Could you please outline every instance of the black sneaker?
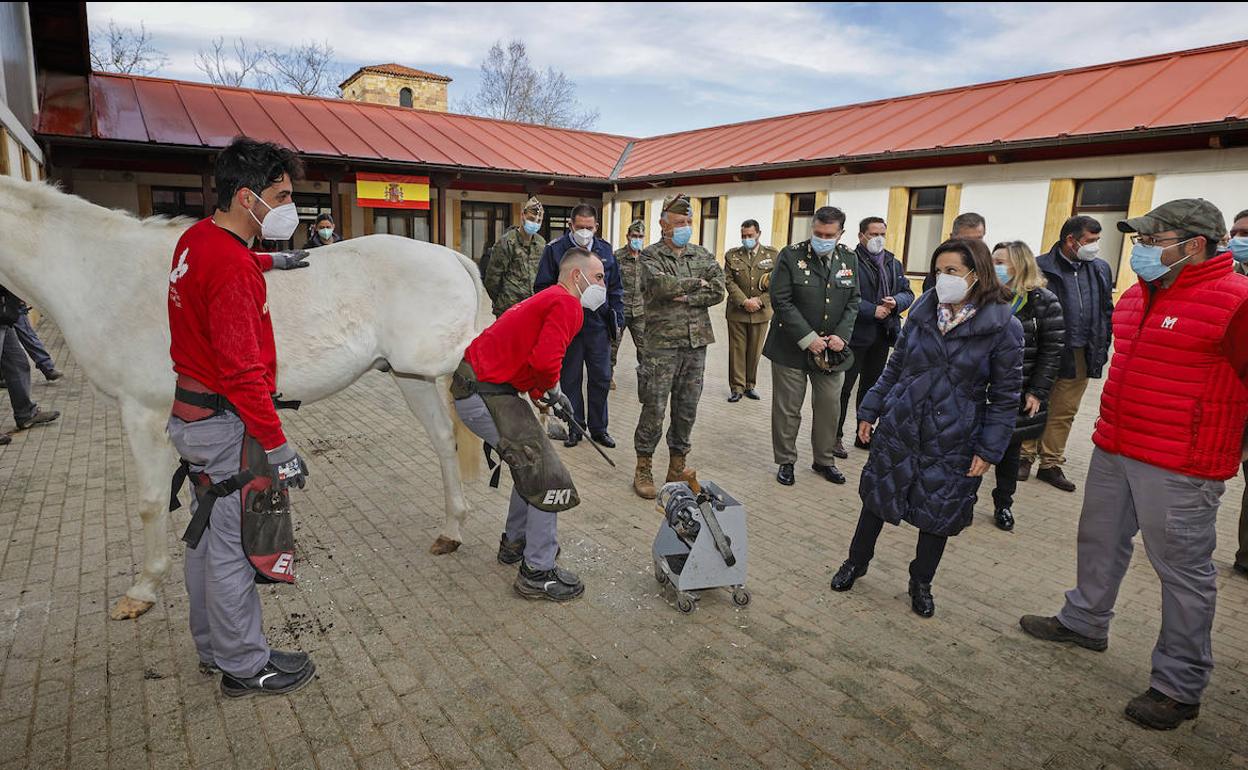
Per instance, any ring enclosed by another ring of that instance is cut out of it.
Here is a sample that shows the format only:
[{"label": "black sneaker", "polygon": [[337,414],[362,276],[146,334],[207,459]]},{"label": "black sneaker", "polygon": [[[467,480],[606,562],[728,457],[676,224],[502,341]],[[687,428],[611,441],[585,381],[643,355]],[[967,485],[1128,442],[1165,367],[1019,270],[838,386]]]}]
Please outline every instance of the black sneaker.
[{"label": "black sneaker", "polygon": [[511,566],[521,561],[526,543],[524,538],[514,541],[508,541],[505,532],[500,537],[500,543],[497,556],[497,559],[500,564]]},{"label": "black sneaker", "polygon": [[294,672],[283,671],[271,655],[270,660],[254,677],[238,678],[226,673],[222,674],[220,689],[224,697],[239,698],[256,694],[267,695],[274,695],[291,693],[303,687],[313,679],[315,672],[315,665],[308,659],[302,668]]},{"label": "black sneaker", "polygon": [[1199,717],[1200,704],[1187,704],[1179,702],[1151,687],[1146,692],[1132,699],[1126,707],[1125,714],[1133,722],[1152,729],[1167,730],[1176,728],[1184,721]]},{"label": "black sneaker", "polygon": [[530,568],[527,562],[522,561],[513,585],[516,593],[527,599],[544,599],[557,602],[567,601],[580,597],[584,592],[584,585],[575,574],[556,566],[549,570],[538,570]]},{"label": "black sneaker", "polygon": [[17,423],[17,430],[25,430],[40,425],[49,423],[58,419],[60,415],[59,411],[55,411],[46,412],[38,408],[35,411],[31,416],[25,420]]}]

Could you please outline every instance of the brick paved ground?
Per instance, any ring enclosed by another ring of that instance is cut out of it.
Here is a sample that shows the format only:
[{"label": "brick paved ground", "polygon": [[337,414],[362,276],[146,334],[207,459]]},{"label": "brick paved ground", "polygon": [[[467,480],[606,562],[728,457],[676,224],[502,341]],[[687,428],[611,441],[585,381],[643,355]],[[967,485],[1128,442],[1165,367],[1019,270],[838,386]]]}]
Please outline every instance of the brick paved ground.
[{"label": "brick paved ground", "polygon": [[[107,608],[129,585],[142,552],[132,467],[113,406],[93,394],[51,323],[41,327],[68,376],[58,385],[36,384],[36,398],[66,415],[52,427],[17,435],[0,456],[0,767],[608,767],[1242,767],[1248,764],[1248,581],[1229,572],[1242,482],[1229,483],[1220,524],[1220,603],[1213,639],[1218,665],[1199,720],[1168,734],[1143,731],[1121,718],[1123,702],[1147,687],[1149,651],[1159,625],[1159,587],[1141,551],[1127,575],[1108,653],[1051,647],[1024,637],[1016,625],[1020,613],[1055,611],[1072,578],[1078,498],[1030,481],[1021,488],[1016,532],[999,533],[982,504],[975,526],[951,542],[935,585],[938,615],[925,621],[910,613],[905,592],[913,529],[887,529],[870,574],[849,594],[833,594],[826,583],[844,555],[858,511],[856,488],[862,453],[843,464],[851,484],[835,488],[799,467],[798,485],[788,490],[772,481],[767,401],[726,404],[726,346],[714,345],[692,459],[704,478],[717,480],[748,505],[752,605],[739,610],[722,594],[705,597],[694,616],[681,616],[657,590],[648,559],[657,514],[629,492],[632,431],[638,411],[633,371],[623,371],[611,403],[620,469],[610,472],[588,445],[565,451],[585,503],[562,521],[564,559],[589,585],[585,599],[567,606],[524,603],[511,593],[512,572],[493,561],[506,493],[474,482],[466,546],[450,557],[426,553],[441,517],[439,474],[427,440],[386,375],[371,373],[348,392],[287,418],[294,438],[310,456],[313,483],[297,500],[301,575],[298,589],[263,589],[267,630],[274,644],[309,650],[318,661],[320,680],[294,696],[227,702],[195,668],[176,541],[186,514],[177,515],[169,537],[175,560],[160,603],[136,623],[108,621]],[[1094,391],[1076,428],[1069,472],[1081,483],[1089,454]]]}]

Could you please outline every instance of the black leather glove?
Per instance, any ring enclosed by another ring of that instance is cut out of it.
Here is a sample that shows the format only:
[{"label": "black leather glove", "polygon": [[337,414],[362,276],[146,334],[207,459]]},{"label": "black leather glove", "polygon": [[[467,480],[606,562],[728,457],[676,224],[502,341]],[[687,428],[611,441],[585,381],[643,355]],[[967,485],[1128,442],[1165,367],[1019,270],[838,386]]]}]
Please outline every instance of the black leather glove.
[{"label": "black leather glove", "polygon": [[266,453],[275,492],[293,487],[304,488],[308,474],[307,465],[288,442]]},{"label": "black leather glove", "polygon": [[272,252],[273,268],[281,270],[288,270],[301,268],[305,268],[309,266],[307,259],[310,253],[305,250]]}]

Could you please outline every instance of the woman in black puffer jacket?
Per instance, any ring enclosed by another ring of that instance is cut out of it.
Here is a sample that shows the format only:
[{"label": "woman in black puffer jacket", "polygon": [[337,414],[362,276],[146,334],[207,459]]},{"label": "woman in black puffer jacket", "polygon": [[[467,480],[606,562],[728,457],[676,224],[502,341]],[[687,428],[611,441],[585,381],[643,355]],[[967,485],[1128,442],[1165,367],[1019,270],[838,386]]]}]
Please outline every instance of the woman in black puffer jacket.
[{"label": "woman in black puffer jacket", "polygon": [[1021,443],[1026,440],[1037,438],[1043,433],[1048,415],[1048,397],[1059,369],[1064,339],[1064,323],[1061,306],[1057,297],[1045,287],[1046,282],[1033,253],[1025,243],[1017,241],[997,244],[992,255],[999,280],[1014,292],[1012,307],[1024,330],[1023,387],[1019,413],[1011,441],[1002,460],[996,465],[996,486],[993,492],[995,522],[999,528],[1008,531],[1014,528],[1014,517],[1011,509],[1018,480]]}]

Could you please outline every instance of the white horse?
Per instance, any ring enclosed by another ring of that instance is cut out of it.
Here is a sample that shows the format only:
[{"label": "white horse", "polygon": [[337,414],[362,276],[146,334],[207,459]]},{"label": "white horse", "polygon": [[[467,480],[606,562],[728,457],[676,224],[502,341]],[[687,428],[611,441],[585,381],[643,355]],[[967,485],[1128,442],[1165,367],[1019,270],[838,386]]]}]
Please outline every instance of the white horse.
[{"label": "white horse", "polygon": [[[58,325],[74,357],[94,386],[119,403],[122,423],[136,464],[144,535],[144,564],[139,578],[111,610],[113,619],[137,618],[154,604],[158,587],[169,568],[167,518],[169,480],[176,463],[166,430],[174,389],[167,310],[167,289],[174,246],[190,220],[138,219],[124,212],[106,209],[45,184],[0,177],[0,283],[49,314]],[[439,456],[446,506],[444,524],[431,552],[448,553],[459,547],[467,509],[460,473],[471,474],[478,452],[449,412],[445,384],[475,333],[481,282],[474,263],[446,247],[394,236],[374,235],[316,249],[306,269],[269,274],[269,297],[278,357],[278,390],[286,398],[309,403],[342,391],[370,369],[392,370],[408,405],[425,428]]]}]

